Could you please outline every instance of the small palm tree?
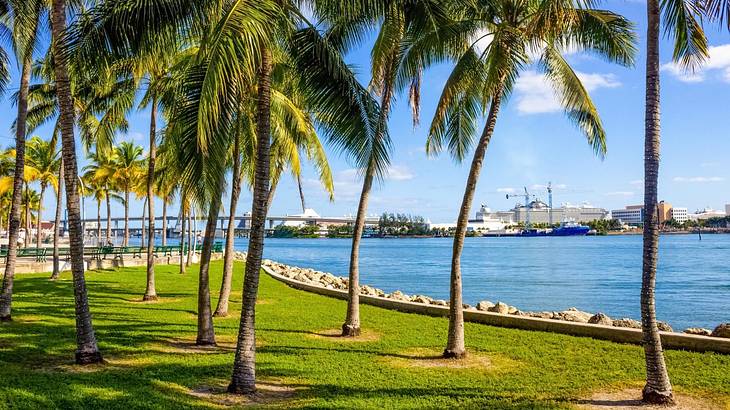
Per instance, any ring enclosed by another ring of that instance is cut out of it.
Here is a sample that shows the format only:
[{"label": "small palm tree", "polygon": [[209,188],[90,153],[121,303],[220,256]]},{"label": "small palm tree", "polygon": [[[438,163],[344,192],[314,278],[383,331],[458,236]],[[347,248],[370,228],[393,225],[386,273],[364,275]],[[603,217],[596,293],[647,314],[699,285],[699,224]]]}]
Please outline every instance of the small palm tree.
[{"label": "small palm tree", "polygon": [[[450,44],[468,44],[457,49],[455,66],[443,90],[430,128],[426,147],[429,154],[438,153],[446,145],[455,159],[462,160],[474,142],[476,119],[480,108],[487,112],[487,118],[474,152],[455,231],[451,268],[448,340],[443,357],[458,358],[465,355],[461,270],[460,260],[472,201],[488,145],[491,139],[502,103],[509,95],[523,68],[531,62],[530,51],[539,51],[537,66],[545,73],[569,119],[577,125],[597,154],[605,154],[605,134],[596,108],[579,78],[561,54],[561,45],[568,44],[583,50],[594,52],[611,61],[625,65],[632,65],[634,52],[632,25],[622,17],[608,11],[572,6],[572,2],[496,0],[458,3],[456,12],[460,17],[456,24],[437,27],[434,34],[417,41],[413,48],[430,58],[443,54],[443,47],[436,40]],[[473,38],[489,37],[491,41],[482,52],[477,50],[479,44]]]},{"label": "small palm tree", "polygon": [[114,147],[111,159],[114,169],[113,177],[114,183],[123,194],[124,214],[124,231],[123,246],[128,246],[129,240],[129,214],[130,194],[141,177],[144,173],[143,169],[144,164],[142,147],[128,141],[123,141],[118,146]]},{"label": "small palm tree", "polygon": [[[58,190],[59,181],[57,176],[60,165],[60,154],[55,147],[55,141],[45,141],[37,136],[33,136],[27,143],[26,159],[27,165],[35,170],[35,180],[40,183],[40,204],[42,204],[45,192],[48,186],[52,186],[54,190]],[[38,225],[36,242],[36,246],[41,248],[41,229],[40,225],[41,219],[41,209],[38,207]]]}]

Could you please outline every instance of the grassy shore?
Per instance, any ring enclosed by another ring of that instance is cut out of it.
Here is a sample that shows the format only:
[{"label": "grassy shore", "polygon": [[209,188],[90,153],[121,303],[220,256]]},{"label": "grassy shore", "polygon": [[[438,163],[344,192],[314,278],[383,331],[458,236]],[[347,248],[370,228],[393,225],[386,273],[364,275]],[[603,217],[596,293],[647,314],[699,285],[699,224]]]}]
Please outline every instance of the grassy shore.
[{"label": "grassy shore", "polygon": [[[577,399],[590,397],[593,393],[642,387],[644,361],[640,347],[554,334],[505,329],[466,323],[466,332],[470,358],[458,364],[435,359],[442,348],[448,321],[363,306],[364,337],[358,342],[327,336],[342,324],[345,302],[296,291],[262,274],[257,320],[258,335],[257,370],[263,389],[256,405],[276,407],[395,408],[572,408]],[[215,319],[218,349],[195,349],[197,272],[195,268],[180,276],[174,266],[157,266],[158,303],[141,303],[145,283],[143,267],[88,273],[90,300],[99,344],[109,364],[88,368],[72,365],[74,344],[73,303],[70,275],[64,274],[61,281],[49,282],[46,275],[19,275],[16,280],[13,323],[0,325],[0,408],[207,408],[242,403],[222,393],[230,375],[238,323],[242,266],[237,264],[231,317]],[[730,356],[670,351],[666,354],[676,391],[720,403],[730,398]],[[215,262],[210,283],[219,284],[221,265]]]}]

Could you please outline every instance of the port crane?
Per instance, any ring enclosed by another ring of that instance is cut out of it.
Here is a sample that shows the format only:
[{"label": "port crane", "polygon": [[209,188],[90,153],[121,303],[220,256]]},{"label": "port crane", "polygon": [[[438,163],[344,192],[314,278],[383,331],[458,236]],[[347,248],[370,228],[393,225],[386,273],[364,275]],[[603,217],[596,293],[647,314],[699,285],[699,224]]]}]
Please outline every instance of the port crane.
[{"label": "port crane", "polygon": [[524,198],[525,209],[526,213],[526,229],[530,229],[530,199],[534,195],[530,195],[526,187],[524,187],[524,194],[506,194],[506,199],[508,199],[516,197],[520,197]]},{"label": "port crane", "polygon": [[553,208],[552,193],[552,185],[550,181],[547,186],[548,197],[549,203],[548,213],[549,221],[550,226],[552,227],[553,223],[553,216],[552,212]]}]

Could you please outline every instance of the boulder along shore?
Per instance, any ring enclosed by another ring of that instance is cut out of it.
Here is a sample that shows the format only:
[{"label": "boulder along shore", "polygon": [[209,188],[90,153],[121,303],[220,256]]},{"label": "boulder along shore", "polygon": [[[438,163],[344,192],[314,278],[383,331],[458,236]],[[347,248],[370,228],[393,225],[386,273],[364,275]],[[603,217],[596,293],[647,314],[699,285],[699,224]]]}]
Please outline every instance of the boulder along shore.
[{"label": "boulder along shore", "polygon": [[[505,315],[512,315],[573,322],[595,324],[608,326],[641,329],[641,322],[630,318],[613,319],[601,312],[593,313],[582,311],[574,307],[561,311],[522,311],[516,307],[500,301],[494,303],[484,299],[475,306],[464,304],[464,309],[490,312]],[[343,290],[349,290],[348,278],[339,277],[327,272],[287,265],[266,259],[262,261],[262,265],[285,277],[300,282],[330,289]],[[399,290],[389,293],[377,288],[367,285],[360,285],[360,294],[394,300],[448,307],[449,302],[441,299],[435,299],[426,295],[409,295]],[[721,323],[713,330],[694,327],[685,329],[682,333],[697,335],[730,338],[730,323]],[[675,332],[667,322],[657,321],[659,331]],[[236,252],[234,259],[245,261],[245,252]]]}]

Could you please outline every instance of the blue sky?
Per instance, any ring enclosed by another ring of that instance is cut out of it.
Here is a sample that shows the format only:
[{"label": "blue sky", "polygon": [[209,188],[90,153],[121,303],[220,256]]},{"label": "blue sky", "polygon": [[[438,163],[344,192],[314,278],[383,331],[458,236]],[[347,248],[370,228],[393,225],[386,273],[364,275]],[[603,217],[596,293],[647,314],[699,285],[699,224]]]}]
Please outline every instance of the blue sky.
[{"label": "blue sky", "polygon": [[[475,208],[484,202],[494,209],[508,209],[516,202],[505,198],[505,193],[525,187],[546,200],[545,184],[553,182],[555,204],[585,202],[611,209],[642,202],[645,4],[640,0],[605,2],[636,23],[640,41],[636,68],[621,68],[586,54],[571,54],[568,59],[582,77],[601,114],[607,134],[608,153],[604,161],[596,157],[584,139],[557,108],[541,77],[533,71],[525,71],[512,96],[502,110],[487,154],[475,197]],[[706,29],[711,47],[711,58],[703,69],[693,74],[687,74],[670,65],[671,43],[662,42],[662,155],[659,192],[660,198],[691,211],[708,206],[722,209],[730,200],[730,169],[727,161],[730,144],[727,120],[730,116],[730,35],[713,26]],[[401,212],[422,215],[436,222],[452,222],[458,213],[470,159],[458,165],[446,154],[428,159],[424,149],[427,130],[443,85],[451,69],[447,64],[427,70],[423,78],[421,125],[414,130],[405,96],[399,96],[389,123],[394,148],[390,176],[374,189],[368,213]],[[335,178],[335,202],[330,202],[318,183],[313,168],[305,167],[303,176],[307,205],[322,215],[337,216],[355,213],[362,180],[346,157],[330,152],[330,162]],[[273,215],[300,213],[298,193],[292,178],[282,178],[271,211]],[[118,141],[130,140],[147,147],[149,110],[130,113],[129,133],[117,137]],[[0,144],[7,146],[13,143],[10,125],[16,115],[15,108],[6,95],[0,103]],[[366,44],[348,56],[348,61],[356,67],[361,81],[368,82],[369,50]],[[251,203],[251,192],[244,191],[239,202],[238,213],[249,211]],[[54,208],[53,195],[48,195],[43,219],[51,219]],[[86,200],[87,218],[95,217],[96,207],[92,200]],[[45,126],[35,134],[49,139],[51,129]],[[141,215],[142,203],[132,204],[132,215]],[[113,214],[122,215],[122,207],[113,204]],[[10,91],[18,90],[16,74]],[[170,213],[178,212],[176,203]]]}]

